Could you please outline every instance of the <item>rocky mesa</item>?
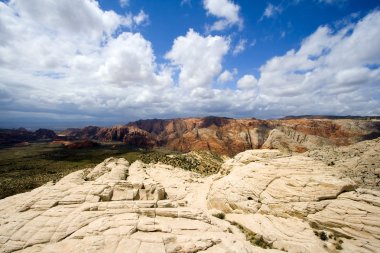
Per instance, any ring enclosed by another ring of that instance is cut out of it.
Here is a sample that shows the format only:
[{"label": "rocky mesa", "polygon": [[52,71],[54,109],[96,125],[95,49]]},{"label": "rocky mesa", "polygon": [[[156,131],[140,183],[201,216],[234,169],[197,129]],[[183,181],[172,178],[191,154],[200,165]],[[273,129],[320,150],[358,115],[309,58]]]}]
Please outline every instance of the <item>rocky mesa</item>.
[{"label": "rocky mesa", "polygon": [[[321,151],[317,154],[306,153],[294,155],[275,150],[247,150],[225,161],[220,172],[206,177],[196,173],[161,163],[144,164],[140,160],[131,164],[124,159],[110,158],[93,168],[74,172],[56,183],[49,183],[30,192],[17,195],[0,200],[0,252],[138,252],[219,252],[378,252],[380,245],[380,192],[372,187],[362,188],[343,170],[347,160],[344,154],[366,146],[379,150],[380,138],[346,147],[334,153]],[[336,163],[343,166],[330,166],[318,158],[327,154],[334,157]],[[358,152],[357,159],[370,158],[379,166],[378,158],[366,152]]]}]

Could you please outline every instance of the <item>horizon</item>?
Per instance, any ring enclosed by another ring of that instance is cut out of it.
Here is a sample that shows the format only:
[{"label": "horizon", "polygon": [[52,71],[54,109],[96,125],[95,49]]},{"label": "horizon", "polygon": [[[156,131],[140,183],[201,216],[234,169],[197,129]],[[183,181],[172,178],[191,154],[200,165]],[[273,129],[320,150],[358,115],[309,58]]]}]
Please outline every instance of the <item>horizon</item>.
[{"label": "horizon", "polygon": [[140,121],[162,120],[165,121],[176,120],[197,119],[201,119],[213,117],[216,118],[221,118],[241,120],[251,120],[251,119],[263,121],[268,120],[268,121],[275,120],[298,119],[347,119],[356,119],[360,120],[363,118],[373,118],[380,119],[380,115],[367,115],[363,116],[359,115],[319,115],[316,114],[312,115],[289,115],[281,117],[273,118],[264,118],[248,117],[234,118],[221,116],[217,116],[211,115],[200,117],[189,117],[167,118],[154,118],[138,119],[138,120],[115,124],[102,125],[92,124],[87,124],[77,125],[58,126],[53,124],[50,128],[48,125],[21,126],[7,127],[1,127],[0,125],[0,130],[12,130],[25,129],[28,131],[35,131],[39,129],[45,129],[52,130],[56,132],[65,130],[70,129],[82,129],[88,127],[103,127],[108,128],[116,126],[121,126]]},{"label": "horizon", "polygon": [[101,126],[110,126],[132,122],[141,119],[164,119],[215,116],[219,117],[272,119],[295,115],[371,116],[380,114],[380,3],[375,0],[315,0],[309,1],[299,0],[283,1],[279,0],[257,1],[227,0],[188,0],[168,1],[104,0],[54,1],[0,0],[0,128],[62,129],[92,125]]}]

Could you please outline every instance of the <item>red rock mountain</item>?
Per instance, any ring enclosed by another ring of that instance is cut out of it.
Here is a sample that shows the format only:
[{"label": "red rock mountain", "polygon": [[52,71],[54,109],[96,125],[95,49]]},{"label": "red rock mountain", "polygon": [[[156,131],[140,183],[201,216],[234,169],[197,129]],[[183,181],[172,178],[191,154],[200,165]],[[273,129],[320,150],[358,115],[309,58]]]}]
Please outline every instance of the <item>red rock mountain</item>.
[{"label": "red rock mountain", "polygon": [[68,137],[80,139],[90,139],[102,141],[120,141],[140,147],[165,147],[172,150],[186,152],[196,150],[210,150],[220,154],[233,155],[246,149],[269,148],[276,148],[286,151],[304,152],[325,145],[349,145],[363,140],[372,139],[380,136],[380,122],[377,118],[373,119],[353,119],[345,118],[341,119],[313,118],[289,118],[274,120],[240,119],[235,119],[219,117],[207,117],[203,118],[191,118],[159,120],[161,119],[141,120],[124,125],[105,128],[91,126],[80,129],[68,129],[62,133]]}]

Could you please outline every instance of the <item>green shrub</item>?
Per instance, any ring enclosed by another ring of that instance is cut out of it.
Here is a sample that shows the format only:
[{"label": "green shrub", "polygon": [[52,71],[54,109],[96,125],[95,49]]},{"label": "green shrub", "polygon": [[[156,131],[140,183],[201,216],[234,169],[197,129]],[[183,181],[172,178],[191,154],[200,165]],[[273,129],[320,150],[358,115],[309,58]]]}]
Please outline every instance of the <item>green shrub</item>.
[{"label": "green shrub", "polygon": [[222,212],[218,212],[220,213],[211,214],[215,217],[221,219],[225,219],[225,214]]},{"label": "green shrub", "polygon": [[325,232],[323,230],[319,235],[320,239],[323,241],[329,240],[328,239],[328,238]]},{"label": "green shrub", "polygon": [[265,249],[271,249],[273,248],[273,244],[266,241],[265,240],[263,237],[263,236],[258,235],[247,229],[239,224],[235,222],[231,222],[231,225],[233,225],[240,229],[240,231],[244,234],[245,234],[247,240],[253,245],[255,245]]}]

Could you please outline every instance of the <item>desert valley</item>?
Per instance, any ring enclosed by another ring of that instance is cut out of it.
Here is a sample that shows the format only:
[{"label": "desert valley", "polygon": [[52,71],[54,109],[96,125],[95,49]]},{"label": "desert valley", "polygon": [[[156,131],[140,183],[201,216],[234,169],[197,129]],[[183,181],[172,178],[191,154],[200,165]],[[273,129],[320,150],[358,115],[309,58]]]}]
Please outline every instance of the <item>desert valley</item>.
[{"label": "desert valley", "polygon": [[[0,200],[0,251],[5,252],[285,252],[377,252],[380,246],[380,124],[377,118],[337,119],[319,117],[289,118],[274,120],[238,119],[207,117],[169,120],[144,120],[110,128],[88,127],[81,129],[68,129],[57,134],[44,129],[29,135],[23,130],[14,138],[17,130],[13,130],[12,137],[24,145],[8,144],[7,149],[33,148],[33,141],[38,141],[37,133],[45,132],[41,139],[52,145],[60,145],[63,149],[81,152],[97,149],[108,142],[113,144],[135,146],[134,150],[127,149],[90,168],[78,169],[59,179],[48,182],[36,189]],[[141,152],[130,161],[124,158],[129,152]],[[2,142],[6,142],[6,133],[2,134]]]}]

